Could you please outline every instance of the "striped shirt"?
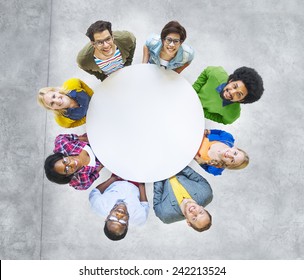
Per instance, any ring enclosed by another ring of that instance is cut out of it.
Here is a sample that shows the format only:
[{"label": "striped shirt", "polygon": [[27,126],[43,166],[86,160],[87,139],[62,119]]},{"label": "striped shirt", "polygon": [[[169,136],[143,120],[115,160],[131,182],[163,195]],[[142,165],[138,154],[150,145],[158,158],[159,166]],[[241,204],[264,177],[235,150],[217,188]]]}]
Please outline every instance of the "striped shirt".
[{"label": "striped shirt", "polygon": [[115,52],[114,56],[106,60],[102,60],[94,56],[94,58],[95,62],[104,74],[109,75],[114,72],[124,67],[122,57],[120,50],[117,48]]}]

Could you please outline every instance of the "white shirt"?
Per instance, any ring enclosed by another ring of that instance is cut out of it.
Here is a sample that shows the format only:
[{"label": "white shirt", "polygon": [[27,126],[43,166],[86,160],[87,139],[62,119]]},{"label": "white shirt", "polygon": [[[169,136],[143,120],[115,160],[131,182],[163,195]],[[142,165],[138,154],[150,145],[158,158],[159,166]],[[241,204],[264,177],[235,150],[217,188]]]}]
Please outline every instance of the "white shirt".
[{"label": "white shirt", "polygon": [[127,205],[127,209],[129,213],[129,225],[143,225],[146,221],[148,216],[149,210],[149,202],[141,202],[139,199],[140,195],[138,187],[131,183],[126,181],[115,181],[105,190],[103,194],[96,188],[92,190],[89,196],[89,200],[93,211],[100,215],[104,217],[108,216],[114,205],[116,204],[117,200],[122,200]]},{"label": "white shirt", "polygon": [[86,165],[91,166],[96,166],[96,163],[95,156],[90,146],[86,145],[83,149],[83,150],[87,151],[87,152],[89,156],[90,160],[89,164]]}]

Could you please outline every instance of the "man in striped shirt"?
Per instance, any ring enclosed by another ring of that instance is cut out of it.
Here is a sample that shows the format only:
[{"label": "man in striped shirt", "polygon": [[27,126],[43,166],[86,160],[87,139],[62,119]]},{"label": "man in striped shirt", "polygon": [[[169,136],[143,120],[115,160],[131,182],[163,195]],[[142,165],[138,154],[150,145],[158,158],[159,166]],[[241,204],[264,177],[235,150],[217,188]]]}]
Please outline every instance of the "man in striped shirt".
[{"label": "man in striped shirt", "polygon": [[110,22],[102,21],[97,21],[88,28],[86,35],[89,37],[90,41],[79,53],[77,57],[77,62],[79,67],[90,74],[94,75],[102,81],[110,74],[124,67],[132,64],[134,54],[136,45],[136,38],[131,32],[125,31],[112,31]]}]

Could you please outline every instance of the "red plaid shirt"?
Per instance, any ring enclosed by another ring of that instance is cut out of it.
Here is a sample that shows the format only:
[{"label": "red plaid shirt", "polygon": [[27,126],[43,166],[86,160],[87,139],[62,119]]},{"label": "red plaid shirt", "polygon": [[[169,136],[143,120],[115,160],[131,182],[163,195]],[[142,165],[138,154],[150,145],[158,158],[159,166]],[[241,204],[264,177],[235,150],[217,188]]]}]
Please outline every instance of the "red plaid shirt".
[{"label": "red plaid shirt", "polygon": [[[89,144],[88,142],[80,141],[78,140],[78,136],[75,134],[59,134],[55,140],[55,144],[54,153],[58,152],[63,154],[67,156],[79,155],[85,146]],[[95,157],[96,163],[95,167],[91,166],[83,166],[79,171],[75,172],[69,184],[71,186],[78,190],[85,190],[89,188],[95,180],[99,177],[99,173],[97,169],[101,164],[99,160]],[[85,136],[86,134],[82,135]]]}]

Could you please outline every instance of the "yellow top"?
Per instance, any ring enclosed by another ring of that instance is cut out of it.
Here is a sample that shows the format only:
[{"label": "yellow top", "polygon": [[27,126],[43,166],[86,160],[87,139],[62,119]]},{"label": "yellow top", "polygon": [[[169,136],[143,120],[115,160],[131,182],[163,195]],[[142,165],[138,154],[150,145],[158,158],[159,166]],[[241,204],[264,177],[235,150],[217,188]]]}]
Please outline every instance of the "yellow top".
[{"label": "yellow top", "polygon": [[178,204],[182,204],[181,203],[184,198],[192,198],[188,192],[182,185],[175,176],[174,176],[169,179],[169,180],[171,184],[173,191],[178,202]]},{"label": "yellow top", "polygon": [[[72,78],[66,81],[65,81],[62,87],[63,88],[67,90],[85,91],[90,97],[94,94],[93,90],[81,80],[76,78]],[[55,115],[55,119],[58,124],[63,127],[68,128],[80,126],[86,122],[86,117],[81,118],[83,119],[77,120],[73,120],[62,115]]]}]

